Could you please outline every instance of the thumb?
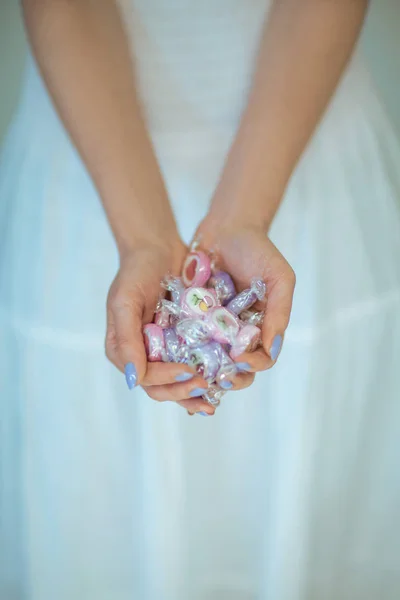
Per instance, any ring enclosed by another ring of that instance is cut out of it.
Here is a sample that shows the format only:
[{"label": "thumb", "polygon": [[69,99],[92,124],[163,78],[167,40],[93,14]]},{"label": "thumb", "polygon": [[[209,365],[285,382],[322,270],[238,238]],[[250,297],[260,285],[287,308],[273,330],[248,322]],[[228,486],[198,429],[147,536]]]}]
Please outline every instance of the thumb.
[{"label": "thumb", "polygon": [[143,308],[136,302],[125,302],[122,304],[111,306],[112,315],[115,328],[115,349],[119,364],[119,368],[124,371],[128,388],[132,389],[142,381],[145,375],[147,366],[147,360],[142,331],[142,320]]},{"label": "thumb", "polygon": [[267,303],[262,330],[262,338],[264,350],[273,361],[277,360],[282,346],[284,334],[289,323],[295,286],[296,278],[294,272],[288,263],[284,260],[284,266],[281,265],[277,274],[267,282]]}]

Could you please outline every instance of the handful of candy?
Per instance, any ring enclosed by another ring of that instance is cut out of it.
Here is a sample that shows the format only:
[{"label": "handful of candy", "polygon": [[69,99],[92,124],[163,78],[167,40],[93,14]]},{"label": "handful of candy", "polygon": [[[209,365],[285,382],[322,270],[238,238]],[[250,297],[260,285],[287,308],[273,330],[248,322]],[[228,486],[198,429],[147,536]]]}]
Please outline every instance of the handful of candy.
[{"label": "handful of candy", "polygon": [[217,407],[224,393],[231,385],[229,380],[237,373],[235,359],[244,352],[253,352],[261,343],[261,332],[260,327],[264,314],[250,309],[259,300],[264,299],[266,292],[265,283],[260,279],[254,279],[249,288],[237,293],[233,280],[227,272],[214,269],[207,254],[199,250],[190,252],[184,264],[181,278],[166,277],[162,284],[167,293],[166,297],[160,300],[152,323],[144,326],[144,338],[148,360],[153,362],[158,361],[184,363],[194,368],[208,382],[209,388],[202,397],[212,405]]}]

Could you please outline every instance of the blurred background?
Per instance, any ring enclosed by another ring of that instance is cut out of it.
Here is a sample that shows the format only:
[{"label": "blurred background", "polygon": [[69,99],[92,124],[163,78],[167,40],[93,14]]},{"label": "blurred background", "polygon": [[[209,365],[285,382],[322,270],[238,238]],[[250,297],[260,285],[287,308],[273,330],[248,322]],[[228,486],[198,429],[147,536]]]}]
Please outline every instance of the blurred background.
[{"label": "blurred background", "polygon": [[[394,123],[400,134],[400,88],[398,84],[400,75],[400,57],[395,50],[395,41],[399,31],[400,15],[400,0],[371,0],[371,6],[368,21],[362,39],[362,45],[368,57],[374,77],[380,89],[385,102]],[[26,49],[23,26],[20,17],[19,0],[0,0],[0,142],[4,134],[11,117],[18,96]]]}]

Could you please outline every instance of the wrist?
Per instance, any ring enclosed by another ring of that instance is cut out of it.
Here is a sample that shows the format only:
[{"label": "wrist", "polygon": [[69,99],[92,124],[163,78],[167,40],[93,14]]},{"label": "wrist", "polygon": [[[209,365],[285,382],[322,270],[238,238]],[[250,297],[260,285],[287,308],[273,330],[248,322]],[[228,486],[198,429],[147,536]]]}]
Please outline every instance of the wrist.
[{"label": "wrist", "polygon": [[116,239],[117,247],[120,260],[121,262],[127,257],[134,256],[142,252],[146,252],[150,250],[155,253],[173,262],[176,256],[181,255],[185,248],[184,244],[180,238],[177,232],[170,231],[170,235],[159,236],[156,232],[145,231],[145,233],[132,236],[129,240]]},{"label": "wrist", "polygon": [[221,193],[217,191],[212,202],[207,215],[204,221],[210,229],[218,231],[218,229],[231,230],[244,229],[242,228],[260,230],[267,234],[280,203],[280,198],[270,196],[266,193],[257,195],[256,190],[250,188],[249,190],[240,194],[236,191],[229,193],[225,192]]},{"label": "wrist", "polygon": [[285,186],[274,182],[274,178],[268,178],[264,173],[250,172],[230,169],[225,171],[213,197],[207,217],[208,221],[232,228],[239,226],[262,229],[267,233],[270,227],[284,195]]}]

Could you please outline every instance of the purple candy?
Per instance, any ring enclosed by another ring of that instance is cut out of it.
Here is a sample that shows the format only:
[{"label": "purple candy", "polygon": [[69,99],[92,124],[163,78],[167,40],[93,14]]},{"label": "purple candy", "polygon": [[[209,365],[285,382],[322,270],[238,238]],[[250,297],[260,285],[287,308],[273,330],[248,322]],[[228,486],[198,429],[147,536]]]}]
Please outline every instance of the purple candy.
[{"label": "purple candy", "polygon": [[195,367],[204,378],[209,381],[214,381],[222,363],[223,358],[222,354],[224,352],[221,346],[218,342],[212,341],[211,342],[189,350],[189,364]]},{"label": "purple candy", "polygon": [[214,288],[217,294],[218,299],[222,305],[226,304],[236,296],[237,292],[233,281],[231,277],[227,272],[221,271],[216,271],[210,278],[208,283],[208,287]]},{"label": "purple candy", "polygon": [[165,362],[179,362],[180,341],[175,329],[170,327],[163,330],[165,346],[167,361]]},{"label": "purple candy", "polygon": [[249,309],[257,300],[262,300],[265,296],[266,290],[266,286],[264,281],[260,279],[253,279],[252,283],[250,288],[246,289],[241,292],[227,304],[226,308],[238,316],[242,311]]},{"label": "purple candy", "polygon": [[182,296],[185,290],[185,287],[181,278],[169,276],[164,278],[161,285],[164,289],[170,292],[172,301],[175,303],[180,304]]},{"label": "purple candy", "polygon": [[176,328],[177,333],[185,342],[190,348],[204,344],[210,340],[212,336],[208,323],[202,320],[198,319],[186,318],[177,323]]}]

